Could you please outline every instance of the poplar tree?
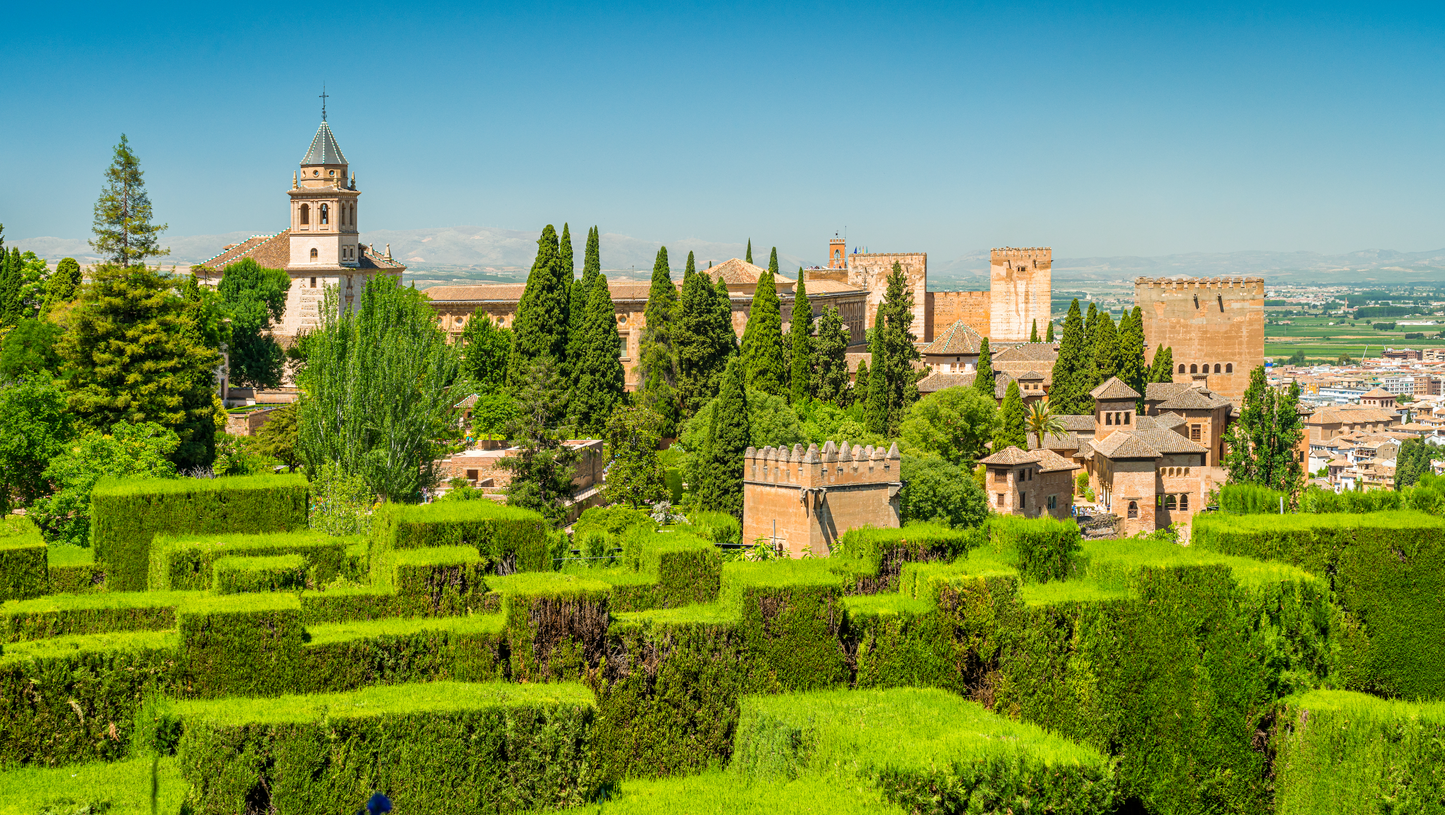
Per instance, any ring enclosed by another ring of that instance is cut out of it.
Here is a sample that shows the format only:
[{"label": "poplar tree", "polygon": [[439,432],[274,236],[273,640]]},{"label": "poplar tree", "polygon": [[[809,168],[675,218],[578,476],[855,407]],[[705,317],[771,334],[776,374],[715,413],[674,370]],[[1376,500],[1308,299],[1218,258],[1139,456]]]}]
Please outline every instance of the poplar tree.
[{"label": "poplar tree", "polygon": [[42,313],[47,313],[61,305],[75,299],[82,282],[82,270],[75,258],[66,257],[60,261],[55,272],[46,280],[45,297]]},{"label": "poplar tree", "polygon": [[569,297],[567,357],[569,361],[579,359],[582,354],[584,325],[591,293],[590,287],[600,274],[600,263],[598,230],[595,225],[589,231],[584,254],[584,264],[581,278],[572,283]]},{"label": "poplar tree", "polygon": [[785,367],[781,326],[780,302],[776,290],[774,274],[770,269],[759,276],[742,342],[742,358],[746,379],[751,388],[776,396],[785,397],[788,393],[788,373]]},{"label": "poplar tree", "polygon": [[727,363],[717,404],[713,410],[707,439],[703,447],[700,466],[696,470],[700,477],[693,496],[700,509],[727,513],[741,519],[743,507],[744,458],[751,436],[743,361],[735,356]]},{"label": "poplar tree", "polygon": [[850,404],[849,377],[846,356],[849,339],[848,332],[843,326],[837,306],[827,306],[819,319],[814,346],[815,365],[814,369],[813,390],[815,398],[839,407],[846,407]]},{"label": "poplar tree", "polygon": [[1047,325],[1045,338],[1044,341],[1048,343],[1053,343],[1055,340],[1055,332],[1054,325],[1051,320]]},{"label": "poplar tree", "polygon": [[139,159],[131,150],[126,136],[122,134],[120,143],[116,145],[112,164],[105,173],[106,183],[94,207],[93,238],[89,243],[106,261],[122,267],[153,257],[162,257],[169,253],[169,249],[159,247],[158,235],[169,227],[165,224],[156,225],[151,222],[153,215],[152,206],[146,191]]},{"label": "poplar tree", "polygon": [[791,400],[793,404],[800,404],[813,397],[814,340],[811,306],[806,290],[803,270],[799,268],[789,333],[791,340]]},{"label": "poplar tree", "polygon": [[694,271],[685,273],[676,325],[677,374],[678,403],[683,417],[690,417],[717,395],[720,374],[728,355],[726,346],[719,343],[716,334],[717,310],[715,302],[717,295],[708,276]]},{"label": "poplar tree", "polygon": [[1100,310],[1094,333],[1093,350],[1096,372],[1096,382],[1103,382],[1119,373],[1119,352],[1117,331],[1110,312]]},{"label": "poplar tree", "polygon": [[1161,343],[1154,357],[1151,367],[1149,381],[1155,383],[1167,383],[1173,381],[1173,370],[1172,347],[1166,347]]},{"label": "poplar tree", "polygon": [[1027,425],[1028,415],[1023,403],[1017,381],[1009,382],[1000,410],[1001,423],[993,439],[993,452],[999,452],[1011,445],[1023,450],[1028,450]]},{"label": "poplar tree", "polygon": [[1142,325],[1142,310],[1137,306],[1122,319],[1118,332],[1118,371],[1116,375],[1133,389],[1142,394],[1145,388],[1147,371],[1144,360],[1145,348]]},{"label": "poplar tree", "polygon": [[559,264],[559,240],[553,226],[548,224],[538,239],[538,250],[513,322],[514,341],[509,370],[514,377],[520,374],[526,362],[547,355],[559,366],[566,361],[566,333],[565,294],[560,287]]},{"label": "poplar tree", "polygon": [[664,435],[672,435],[679,417],[676,388],[677,384],[675,336],[675,321],[677,314],[677,291],[672,280],[666,247],[662,246],[657,253],[644,315],[645,324],[640,341],[639,356],[640,391],[644,405],[656,411],[667,422]]},{"label": "poplar tree", "polygon": [[1053,368],[1052,381],[1049,397],[1054,413],[1061,415],[1083,415],[1092,413],[1093,406],[1088,395],[1094,375],[1093,363],[1087,351],[1085,328],[1078,301],[1074,299],[1065,318],[1058,356]]},{"label": "poplar tree", "polygon": [[[973,388],[981,394],[991,399],[995,398],[996,380],[994,371],[992,367],[991,352],[988,338],[984,337],[981,340]],[[1057,386],[1057,379],[1054,379],[1055,387]]]},{"label": "poplar tree", "polygon": [[1035,343],[1040,342],[1040,338],[1036,319],[1034,319],[1032,323],[1030,339],[1030,342]]},{"label": "poplar tree", "polygon": [[582,330],[581,353],[574,369],[573,392],[571,403],[573,422],[578,432],[590,438],[597,438],[606,430],[609,417],[625,395],[625,371],[620,360],[621,340],[615,317],[615,310],[605,276],[599,275],[592,286]]}]

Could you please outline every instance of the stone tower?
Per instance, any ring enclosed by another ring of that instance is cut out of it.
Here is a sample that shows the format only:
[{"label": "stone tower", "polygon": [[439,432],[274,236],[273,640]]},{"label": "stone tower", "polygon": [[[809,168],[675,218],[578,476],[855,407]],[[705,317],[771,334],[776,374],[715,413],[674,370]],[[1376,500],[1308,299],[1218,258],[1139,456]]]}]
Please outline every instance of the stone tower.
[{"label": "stone tower", "polygon": [[835,232],[835,237],[829,241],[829,260],[827,269],[845,269],[847,252],[845,246],[845,240],[840,237]]},{"label": "stone tower", "polygon": [[1250,371],[1264,364],[1264,282],[1262,278],[1223,277],[1219,278],[1137,278],[1135,286],[1135,303],[1141,309],[1147,356],[1151,361],[1161,345],[1172,348],[1174,382],[1194,383],[1214,391],[1239,405],[1248,386]]},{"label": "stone tower", "polygon": [[797,559],[806,555],[827,556],[839,537],[856,527],[898,528],[900,524],[901,457],[896,443],[889,448],[828,442],[821,449],[816,445],[756,449],[750,446],[745,452],[743,540],[749,543],[762,539],[773,544],[781,552]]},{"label": "stone tower", "polygon": [[1004,248],[991,250],[990,275],[990,331],[988,335],[992,342],[1027,342],[1036,321],[1041,337],[1051,317],[1051,248]]},{"label": "stone tower", "polygon": [[357,218],[357,193],[354,178],[348,179],[348,165],[324,117],[300,166],[299,179],[293,179],[293,187],[290,191],[291,227],[290,256],[287,270],[354,268],[359,266]]}]

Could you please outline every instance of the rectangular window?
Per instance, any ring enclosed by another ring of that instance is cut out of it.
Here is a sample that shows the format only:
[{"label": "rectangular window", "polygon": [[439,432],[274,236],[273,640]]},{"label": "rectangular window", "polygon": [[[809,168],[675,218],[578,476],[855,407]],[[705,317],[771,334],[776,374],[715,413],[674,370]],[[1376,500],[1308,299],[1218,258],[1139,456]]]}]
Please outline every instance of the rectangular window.
[{"label": "rectangular window", "polygon": [[1106,426],[1113,426],[1113,413],[1105,413],[1105,422]]},{"label": "rectangular window", "polygon": [[1192,424],[1190,430],[1190,440],[1196,442],[1200,441],[1202,436],[1201,431],[1201,424]]},{"label": "rectangular window", "polygon": [[996,506],[1002,508],[1005,504],[1005,493],[997,493],[996,498]]},{"label": "rectangular window", "polygon": [[310,281],[310,287],[314,289],[317,285],[317,278],[311,276]]},{"label": "rectangular window", "polygon": [[1053,510],[1057,509],[1057,495],[1049,495],[1047,499],[1047,505],[1049,510]]},{"label": "rectangular window", "polygon": [[468,469],[466,472],[466,478],[474,485],[476,484],[479,475],[479,471],[474,469]]},{"label": "rectangular window", "polygon": [[1131,413],[1126,411],[1123,415],[1124,423],[1126,425],[1131,425]]}]

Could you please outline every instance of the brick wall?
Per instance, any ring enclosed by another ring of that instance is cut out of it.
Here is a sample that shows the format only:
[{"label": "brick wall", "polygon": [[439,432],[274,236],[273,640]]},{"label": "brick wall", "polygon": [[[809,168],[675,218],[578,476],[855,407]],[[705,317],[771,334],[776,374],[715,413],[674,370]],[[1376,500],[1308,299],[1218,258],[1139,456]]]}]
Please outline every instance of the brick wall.
[{"label": "brick wall", "polygon": [[800,444],[790,448],[749,448],[745,458],[743,540],[773,542],[779,549],[793,557],[801,557],[806,550],[820,556],[827,555],[836,539],[850,529],[866,525],[881,528],[896,528],[900,525],[897,498],[901,460],[895,448],[885,452],[883,448],[828,444],[821,449],[815,444],[804,450]]},{"label": "brick wall", "polygon": [[1264,363],[1264,281],[1260,278],[1230,278],[1158,279],[1138,278],[1135,285],[1135,302],[1141,308],[1148,357],[1151,361],[1160,344],[1172,348],[1175,382],[1189,382],[1207,370],[1207,387],[1239,404],[1248,385],[1250,371]]},{"label": "brick wall", "polygon": [[928,317],[926,321],[929,329],[924,341],[932,341],[936,335],[955,322],[962,321],[982,336],[988,337],[991,327],[990,318],[991,294],[987,291],[965,291],[961,292],[927,292]]}]

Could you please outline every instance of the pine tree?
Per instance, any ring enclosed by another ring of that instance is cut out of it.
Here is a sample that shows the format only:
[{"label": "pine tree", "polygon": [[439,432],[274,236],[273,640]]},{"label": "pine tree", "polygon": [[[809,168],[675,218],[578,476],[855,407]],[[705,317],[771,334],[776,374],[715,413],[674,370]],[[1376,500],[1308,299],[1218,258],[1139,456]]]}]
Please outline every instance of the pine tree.
[{"label": "pine tree", "polygon": [[715,328],[717,322],[716,293],[708,276],[694,271],[685,274],[676,324],[677,376],[678,403],[683,417],[690,417],[717,395],[721,372],[726,363],[729,349],[718,341]]},{"label": "pine tree", "polygon": [[819,320],[814,346],[815,368],[813,389],[815,398],[839,407],[846,407],[850,404],[849,377],[846,356],[849,339],[848,332],[843,326],[837,307],[829,305],[823,312]]},{"label": "pine tree", "polygon": [[1030,339],[1030,342],[1035,343],[1040,342],[1040,338],[1036,319],[1034,319],[1032,323]]},{"label": "pine tree", "polygon": [[785,367],[780,308],[773,272],[768,271],[759,276],[742,342],[742,358],[748,387],[773,395],[786,397],[788,393],[788,372]]},{"label": "pine tree", "polygon": [[1052,373],[1052,383],[1049,396],[1054,413],[1061,415],[1084,415],[1092,413],[1093,406],[1088,395],[1094,375],[1093,364],[1086,348],[1085,327],[1078,300],[1074,299],[1065,318],[1059,352]]},{"label": "pine tree", "polygon": [[625,396],[625,371],[620,360],[621,342],[615,317],[615,308],[604,276],[599,275],[592,287],[582,331],[583,335],[581,354],[576,364],[571,405],[573,422],[577,432],[596,439],[606,429],[609,417]]},{"label": "pine tree", "polygon": [[1045,338],[1044,341],[1048,343],[1053,343],[1055,340],[1055,332],[1054,325],[1051,320],[1047,325]]},{"label": "pine tree", "polygon": [[1022,400],[1017,381],[1009,381],[1000,411],[1001,424],[993,440],[993,452],[999,452],[1011,445],[1023,450],[1028,450],[1027,425],[1028,415]]},{"label": "pine tree", "polygon": [[1119,373],[1119,355],[1117,330],[1109,311],[1100,311],[1094,334],[1093,353],[1097,373],[1095,379],[1097,384],[1106,381]]},{"label": "pine tree", "polygon": [[812,387],[814,380],[814,343],[811,304],[807,295],[803,270],[799,268],[789,333],[791,340],[791,400],[793,404],[801,404],[813,396]]},{"label": "pine tree", "polygon": [[45,300],[41,313],[48,313],[59,306],[69,302],[75,298],[82,283],[82,270],[76,259],[68,257],[60,261],[54,274],[46,281]]},{"label": "pine tree", "polygon": [[988,337],[981,340],[973,388],[981,394],[991,399],[995,398],[996,382],[995,374],[992,367],[991,352]]},{"label": "pine tree", "polygon": [[674,337],[678,295],[671,277],[666,246],[659,249],[654,266],[649,294],[644,314],[645,324],[640,341],[639,360],[640,392],[643,404],[660,414],[667,423],[664,434],[672,435],[679,417],[676,388],[677,384],[677,358]]},{"label": "pine tree", "polygon": [[1118,370],[1116,375],[1133,389],[1142,394],[1145,389],[1147,371],[1144,360],[1146,346],[1142,326],[1142,310],[1137,306],[1121,320],[1118,332]]},{"label": "pine tree", "polygon": [[559,261],[559,240],[553,226],[548,224],[538,239],[538,250],[513,322],[514,341],[509,369],[513,376],[520,375],[526,361],[549,355],[559,368],[566,360],[566,335],[565,294],[560,288]]},{"label": "pine tree", "polygon": [[169,249],[159,247],[158,235],[167,228],[166,224],[152,225],[152,206],[146,191],[138,157],[131,151],[127,138],[123,133],[120,142],[116,147],[113,162],[106,172],[106,184],[94,207],[93,240],[89,244],[108,262],[125,267],[152,257],[162,257],[169,253]]},{"label": "pine tree", "polygon": [[854,378],[851,390],[850,402],[861,402],[867,399],[871,377],[869,367],[866,359],[860,359]]},{"label": "pine tree", "polygon": [[740,519],[743,511],[743,493],[744,457],[751,438],[746,389],[744,385],[744,366],[740,358],[734,357],[728,363],[723,378],[723,384],[713,413],[706,442],[702,451],[702,463],[697,469],[700,476],[695,493],[695,501],[700,509],[728,513]]},{"label": "pine tree", "polygon": [[917,399],[916,375],[911,363],[919,358],[912,330],[912,296],[900,264],[896,261],[888,277],[884,299],[877,311],[870,346],[873,362],[865,411],[865,424],[870,431],[888,436],[895,436],[905,410]]},{"label": "pine tree", "polygon": [[751,242],[749,237],[747,244],[745,259],[746,263],[752,264],[753,262],[751,248]]},{"label": "pine tree", "polygon": [[1161,344],[1156,352],[1151,367],[1149,381],[1155,383],[1168,383],[1173,381],[1173,370],[1172,347],[1166,347]]}]

